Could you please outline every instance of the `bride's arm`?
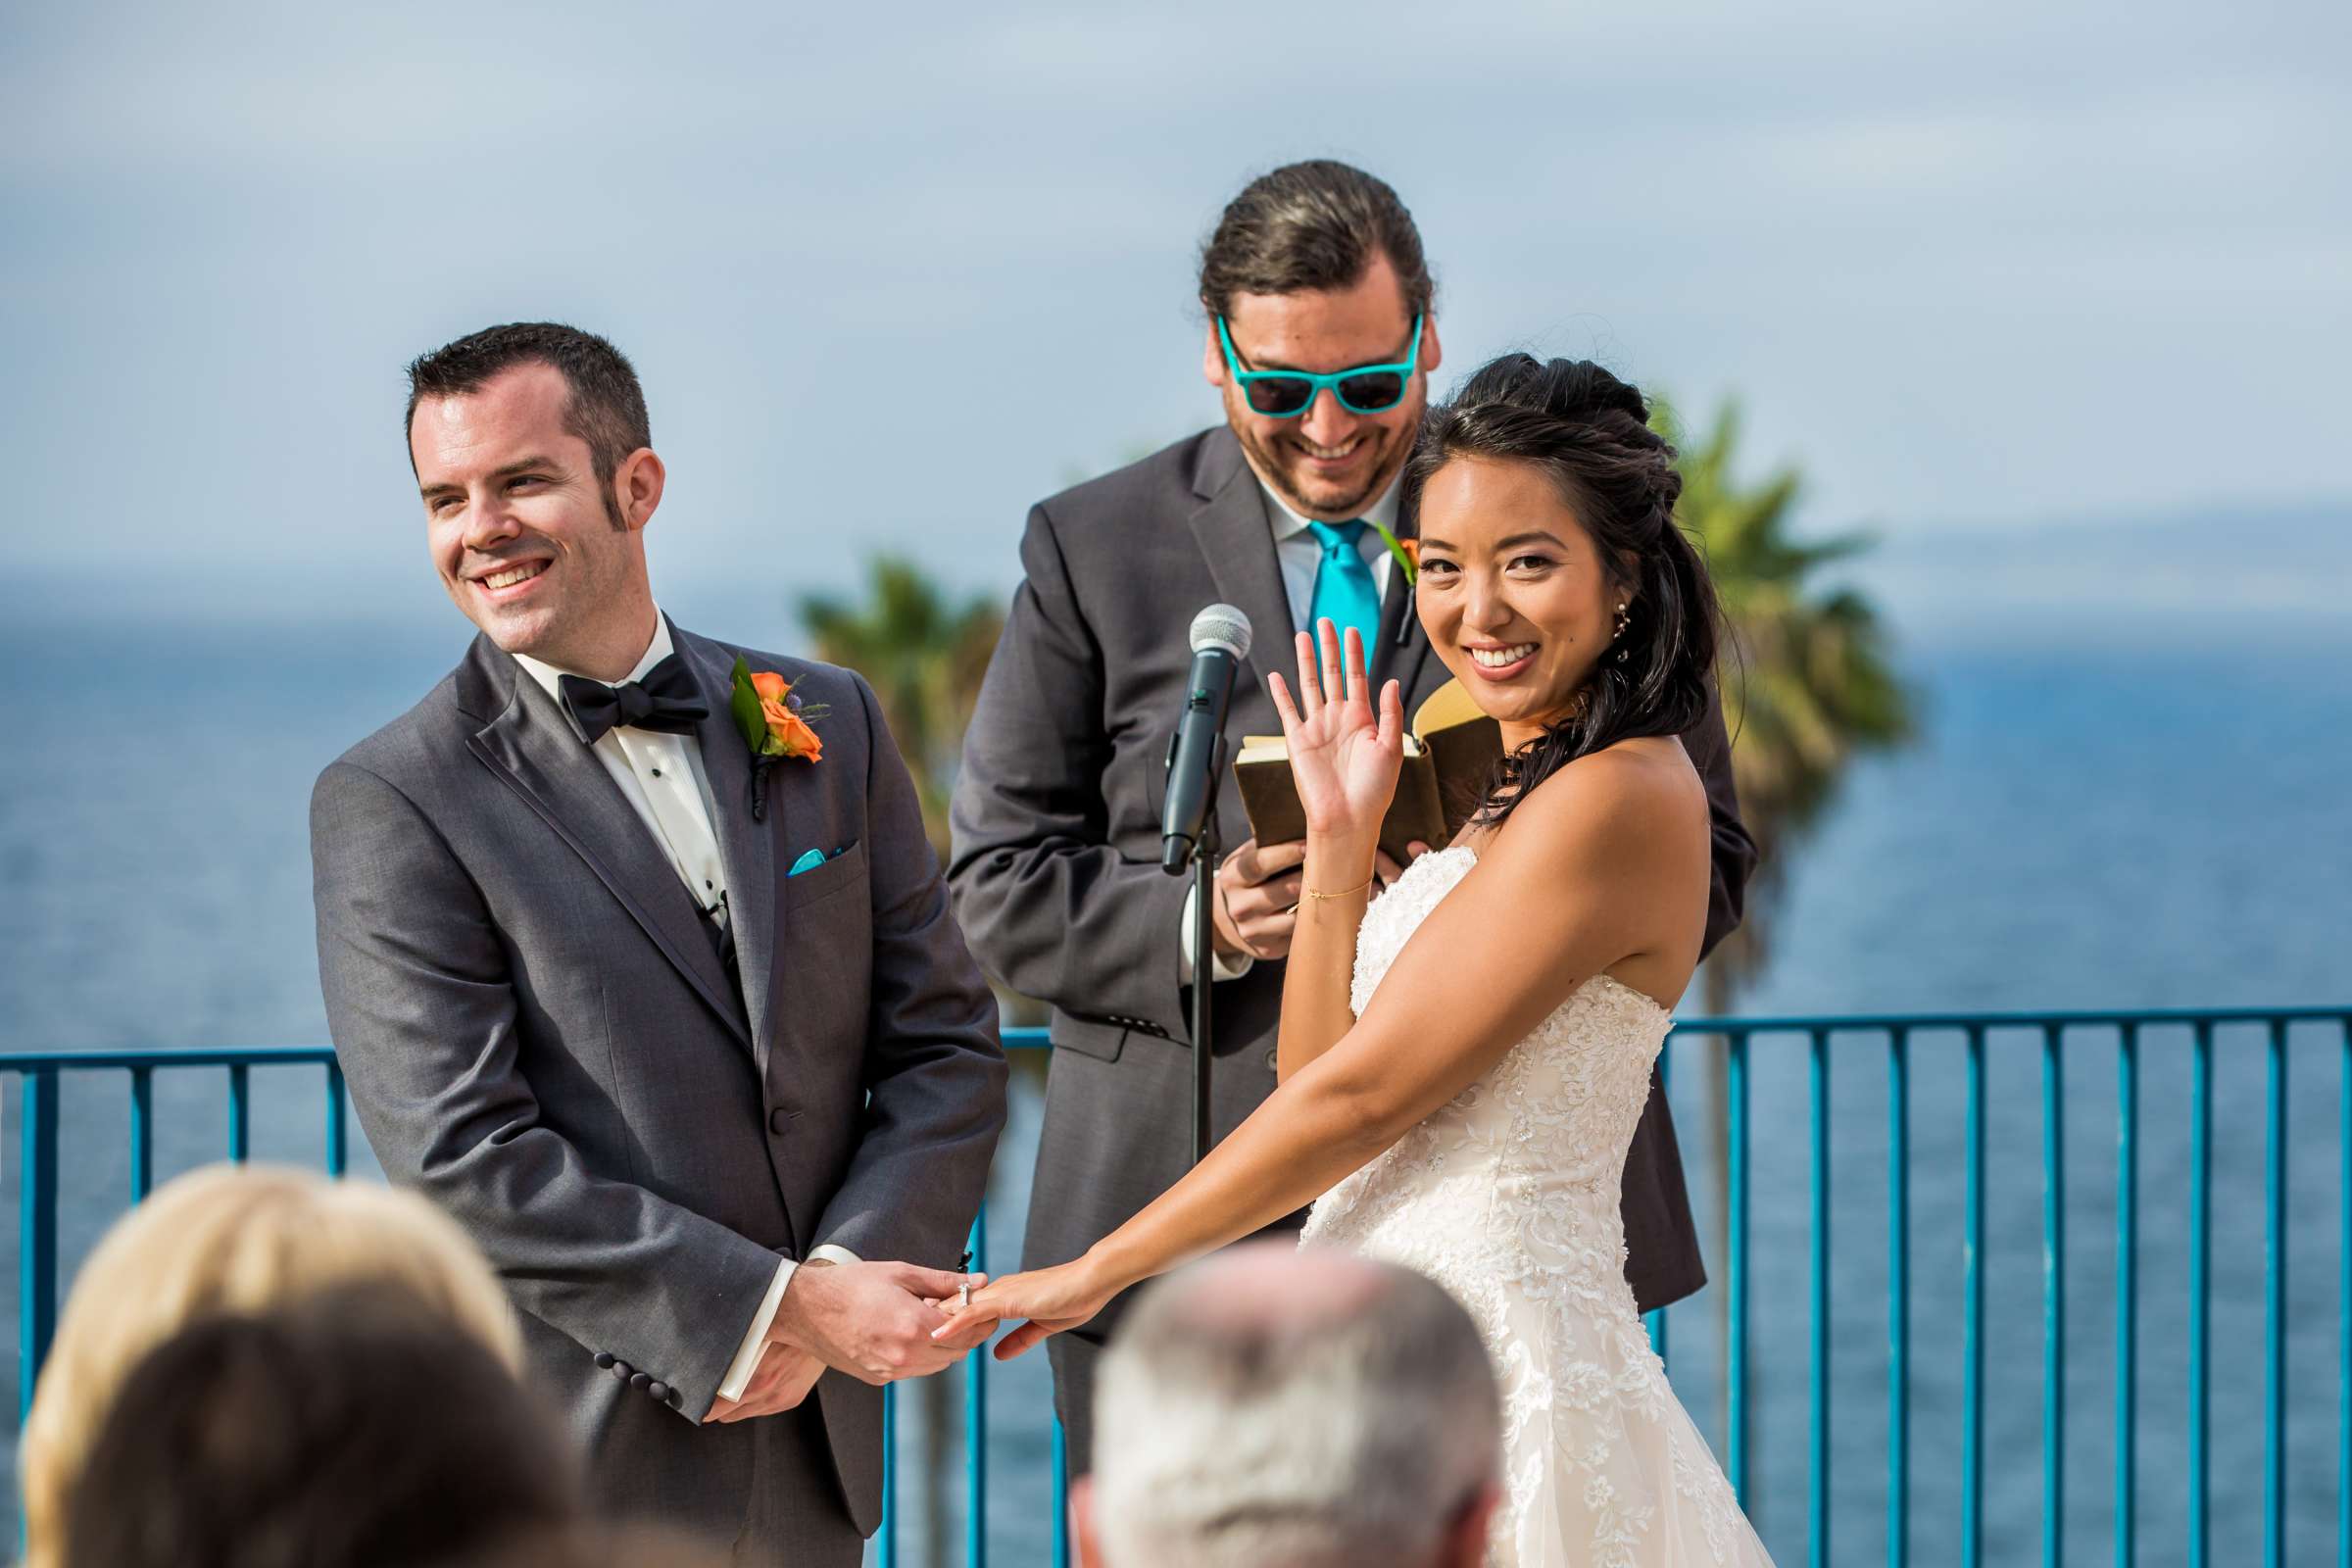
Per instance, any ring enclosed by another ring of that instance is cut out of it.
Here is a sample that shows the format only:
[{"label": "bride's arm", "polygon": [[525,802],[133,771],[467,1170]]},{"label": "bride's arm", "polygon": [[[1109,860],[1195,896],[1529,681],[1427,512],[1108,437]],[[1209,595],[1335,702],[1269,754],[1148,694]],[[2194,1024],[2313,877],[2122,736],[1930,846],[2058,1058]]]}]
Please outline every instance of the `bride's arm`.
[{"label": "bride's arm", "polygon": [[1358,1021],[1350,1004],[1353,962],[1360,928],[1368,906],[1377,848],[1375,844],[1309,836],[1304,857],[1300,901],[1285,971],[1277,1044],[1277,1080],[1286,1082],[1337,1045]]},{"label": "bride's arm", "polygon": [[1638,761],[1603,755],[1569,765],[1516,808],[1487,855],[1408,940],[1360,1020],[1330,1050],[1297,1073],[1184,1178],[1071,1266],[1000,1280],[973,1298],[994,1316],[1037,1320],[1008,1338],[998,1354],[1017,1354],[1048,1333],[1083,1321],[1120,1290],[1249,1235],[1321,1196],[1488,1071],[1582,983],[1648,948],[1649,934],[1704,919],[1707,869],[1702,816],[1691,792],[1660,789],[1654,771]]}]

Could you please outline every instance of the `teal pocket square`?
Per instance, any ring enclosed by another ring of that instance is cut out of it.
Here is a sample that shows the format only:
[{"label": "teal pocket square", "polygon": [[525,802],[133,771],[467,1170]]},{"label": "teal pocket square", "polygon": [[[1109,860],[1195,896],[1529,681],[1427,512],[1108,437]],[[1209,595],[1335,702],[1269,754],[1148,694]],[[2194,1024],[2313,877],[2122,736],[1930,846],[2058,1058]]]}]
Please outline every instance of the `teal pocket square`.
[{"label": "teal pocket square", "polygon": [[787,871],[788,879],[824,864],[828,858],[818,849],[810,849],[798,858]]}]

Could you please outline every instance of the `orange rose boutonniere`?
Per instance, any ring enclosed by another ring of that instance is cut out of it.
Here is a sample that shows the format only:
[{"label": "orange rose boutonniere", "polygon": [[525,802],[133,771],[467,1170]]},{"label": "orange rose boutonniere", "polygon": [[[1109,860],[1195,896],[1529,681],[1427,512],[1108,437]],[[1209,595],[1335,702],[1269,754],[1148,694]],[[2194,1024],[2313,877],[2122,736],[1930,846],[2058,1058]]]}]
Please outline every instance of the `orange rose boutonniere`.
[{"label": "orange rose boutonniere", "polygon": [[781,675],[771,671],[753,672],[739,656],[732,669],[731,712],[752,753],[752,812],[755,820],[763,819],[766,769],[780,758],[799,758],[812,763],[821,759],[821,741],[811,724],[827,714],[824,705],[805,705]]}]

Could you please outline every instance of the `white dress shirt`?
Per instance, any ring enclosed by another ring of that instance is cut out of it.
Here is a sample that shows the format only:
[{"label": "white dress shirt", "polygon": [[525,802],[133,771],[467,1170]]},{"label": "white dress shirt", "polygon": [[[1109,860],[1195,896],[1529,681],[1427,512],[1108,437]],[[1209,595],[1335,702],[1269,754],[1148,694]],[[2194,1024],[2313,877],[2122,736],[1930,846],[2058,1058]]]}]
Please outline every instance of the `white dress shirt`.
[{"label": "white dress shirt", "polygon": [[[696,737],[614,724],[590,748],[703,909],[723,921],[727,883],[714,829],[714,807]],[[786,1289],[799,1264],[784,1258],[717,1391],[722,1398],[739,1399],[756,1369]],[[667,619],[657,611],[655,631],[646,652],[624,681],[638,681],[674,651]],[[527,656],[515,655],[516,662],[561,705],[560,677],[568,672]],[[848,1250],[827,1244],[811,1250],[810,1261],[858,1262]]]},{"label": "white dress shirt", "polygon": [[[1309,630],[1314,585],[1325,553],[1308,520],[1260,480],[1292,619],[1292,631]],[[1384,603],[1395,562],[1383,537],[1371,527],[1359,531],[1356,546],[1372,571],[1377,593]],[[1401,472],[1360,516],[1395,533],[1399,513]],[[1194,942],[1195,893],[1188,891],[1181,922],[1182,982],[1191,983],[1197,960]],[[1248,972],[1255,960],[1247,954],[1228,956],[1220,951],[1212,953],[1212,976],[1217,981],[1235,980]],[[1289,672],[1292,662],[1286,649],[1279,654],[1261,644],[1252,644],[1271,657],[1266,665]],[[1373,661],[1376,651],[1366,648],[1367,663]]]}]

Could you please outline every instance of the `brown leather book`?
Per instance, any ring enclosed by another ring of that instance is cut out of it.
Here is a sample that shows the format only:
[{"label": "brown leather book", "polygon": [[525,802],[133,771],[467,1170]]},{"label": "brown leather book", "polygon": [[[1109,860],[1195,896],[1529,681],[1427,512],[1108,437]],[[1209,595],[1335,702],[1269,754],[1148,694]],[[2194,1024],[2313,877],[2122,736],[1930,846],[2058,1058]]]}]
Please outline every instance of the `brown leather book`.
[{"label": "brown leather book", "polygon": [[[1437,849],[1448,844],[1473,815],[1502,749],[1498,723],[1478,709],[1458,680],[1447,682],[1422,703],[1407,725],[1397,788],[1382,825],[1380,846],[1396,862],[1404,863],[1407,845],[1417,840]],[[1303,808],[1293,778],[1284,736],[1246,736],[1234,761],[1234,778],[1255,840],[1261,844],[1296,843],[1306,836]]]}]

